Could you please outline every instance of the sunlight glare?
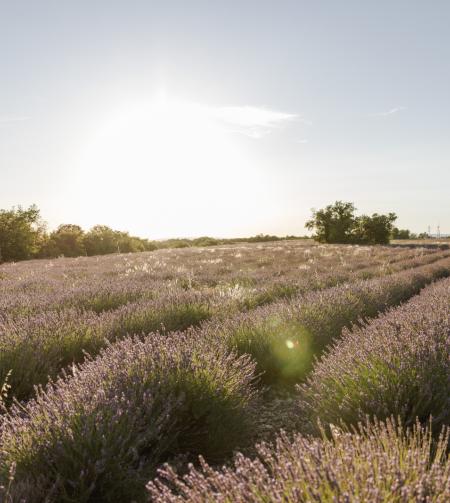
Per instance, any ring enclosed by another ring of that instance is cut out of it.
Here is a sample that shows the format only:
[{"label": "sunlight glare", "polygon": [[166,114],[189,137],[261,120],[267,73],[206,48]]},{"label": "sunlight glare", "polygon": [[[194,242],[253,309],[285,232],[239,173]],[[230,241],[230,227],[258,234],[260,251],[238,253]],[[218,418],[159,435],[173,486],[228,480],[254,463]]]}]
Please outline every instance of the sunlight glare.
[{"label": "sunlight glare", "polygon": [[[153,215],[156,210],[161,221],[156,223],[161,235],[175,235],[177,231],[170,231],[171,226],[179,229],[182,222],[185,236],[208,231],[217,235],[221,233],[221,224],[234,219],[238,222],[243,213],[251,210],[255,203],[255,193],[250,189],[254,184],[257,173],[245,153],[234,139],[209,112],[208,106],[169,99],[163,92],[151,101],[123,106],[115,110],[98,130],[81,159],[76,181],[85,195],[86,208],[95,202],[96,212],[101,208],[103,220],[123,221],[129,229],[130,215],[123,208],[129,208],[135,212],[144,210]],[[147,227],[147,233],[155,229],[155,223],[152,218]]]}]

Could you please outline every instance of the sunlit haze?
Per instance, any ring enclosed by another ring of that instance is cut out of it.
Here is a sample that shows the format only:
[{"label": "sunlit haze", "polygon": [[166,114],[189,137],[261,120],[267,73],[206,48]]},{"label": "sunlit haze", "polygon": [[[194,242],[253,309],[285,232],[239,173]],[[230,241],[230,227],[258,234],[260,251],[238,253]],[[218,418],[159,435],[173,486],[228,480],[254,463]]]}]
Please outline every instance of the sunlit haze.
[{"label": "sunlit haze", "polygon": [[100,223],[147,238],[211,236],[236,237],[261,233],[302,235],[311,210],[339,199],[353,201],[360,212],[397,212],[399,226],[419,232],[440,226],[442,232],[450,232],[450,101],[447,94],[450,87],[450,2],[267,1],[229,2],[199,1],[61,2],[44,0],[40,2],[0,2],[0,204],[0,208],[36,203],[51,230],[63,223],[75,223],[87,228]]}]

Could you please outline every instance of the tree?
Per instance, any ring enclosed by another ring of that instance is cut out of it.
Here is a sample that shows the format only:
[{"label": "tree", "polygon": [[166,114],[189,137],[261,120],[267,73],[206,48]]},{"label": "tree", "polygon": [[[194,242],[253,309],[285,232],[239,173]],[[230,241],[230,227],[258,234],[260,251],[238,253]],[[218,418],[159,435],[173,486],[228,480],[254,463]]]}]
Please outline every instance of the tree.
[{"label": "tree", "polygon": [[312,210],[312,218],[304,226],[310,230],[315,230],[316,233],[314,237],[317,241],[325,243],[348,243],[352,241],[352,233],[355,222],[355,218],[354,213],[356,209],[353,203],[348,202],[336,201],[334,204],[326,206],[326,208],[318,210]]},{"label": "tree", "polygon": [[40,217],[40,213],[37,207],[34,205],[25,210],[20,207],[9,210],[0,210],[0,261],[24,260],[36,257],[40,258],[61,256],[72,257],[83,255],[100,255],[119,252],[130,253],[155,250],[160,247],[158,243],[130,235],[128,232],[116,231],[104,225],[94,226],[87,234],[79,225],[69,224],[61,225],[49,235],[46,233],[45,226]]},{"label": "tree", "polygon": [[12,261],[29,259],[34,257],[38,251],[45,237],[45,227],[40,217],[40,212],[36,205],[32,205],[27,209],[23,209],[19,206],[10,210],[0,210],[0,261]]},{"label": "tree", "polygon": [[118,250],[122,253],[132,253],[145,251],[146,248],[143,240],[134,236],[130,236],[128,232],[115,231],[116,236],[118,245]]},{"label": "tree", "polygon": [[86,254],[84,243],[84,231],[80,226],[72,224],[64,224],[59,226],[57,230],[51,233],[48,241],[43,248],[41,253],[43,256],[56,257],[62,255],[66,257],[75,257]]},{"label": "tree", "polygon": [[367,244],[371,245],[376,244],[388,244],[393,228],[393,223],[397,218],[394,212],[386,215],[382,215],[375,213],[371,217],[366,215],[361,216],[356,218],[355,223],[355,228],[353,234],[355,243]]},{"label": "tree", "polygon": [[397,217],[394,212],[384,215],[374,213],[372,216],[364,215],[357,217],[355,214],[356,209],[353,203],[349,202],[336,201],[335,203],[317,211],[313,210],[312,218],[304,226],[310,230],[315,230],[316,234],[313,237],[320,242],[327,243],[381,244],[387,244],[391,235],[393,227],[393,223]]},{"label": "tree", "polygon": [[397,227],[393,227],[392,232],[392,236],[391,234],[392,239],[411,239],[411,232],[407,229],[398,229]]},{"label": "tree", "polygon": [[85,248],[88,255],[100,255],[112,253],[120,251],[119,244],[119,238],[116,232],[107,226],[101,225],[96,225],[85,234],[84,243]]}]

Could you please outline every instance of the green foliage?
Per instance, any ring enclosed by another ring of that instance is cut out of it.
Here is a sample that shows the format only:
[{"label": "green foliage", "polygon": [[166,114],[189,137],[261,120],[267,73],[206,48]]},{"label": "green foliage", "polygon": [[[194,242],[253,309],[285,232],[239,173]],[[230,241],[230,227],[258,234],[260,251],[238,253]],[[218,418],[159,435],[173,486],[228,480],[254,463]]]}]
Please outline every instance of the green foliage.
[{"label": "green foliage", "polygon": [[393,212],[386,215],[375,213],[371,216],[365,215],[359,216],[355,216],[356,209],[353,203],[349,202],[336,201],[335,203],[317,211],[313,209],[312,218],[304,225],[307,229],[316,231],[314,238],[320,242],[325,243],[339,243],[366,244],[370,245],[375,244],[388,244],[393,230],[393,223],[397,217]]},{"label": "green foliage", "polygon": [[257,363],[257,374],[261,373],[261,381],[266,384],[287,384],[299,381],[310,368],[313,355],[311,344],[311,336],[306,327],[296,320],[284,318],[280,316],[273,316],[256,324],[244,324],[238,327],[231,335],[228,341],[229,346],[239,354],[249,354]]},{"label": "green foliage", "polygon": [[328,205],[325,209],[313,210],[312,218],[304,226],[310,230],[316,230],[315,238],[320,242],[327,243],[348,243],[352,242],[352,233],[355,223],[355,218],[354,213],[356,209],[353,203],[347,202],[337,201],[332,205]]},{"label": "green foliage", "polygon": [[306,384],[301,387],[303,412],[307,414],[313,427],[319,421],[323,424],[337,424],[341,422],[350,425],[355,425],[366,417],[384,419],[392,415],[399,418],[408,426],[418,420],[425,423],[429,418],[434,431],[438,432],[442,426],[450,424],[450,411],[448,405],[450,369],[448,357],[448,342],[450,283],[448,279],[431,285],[407,303],[358,327],[344,331],[342,340],[333,345],[315,367]]},{"label": "green foliage", "polygon": [[155,334],[145,339],[128,339],[106,349],[96,360],[88,361],[64,378],[49,386],[24,406],[13,406],[2,425],[2,448],[0,470],[3,486],[12,466],[16,468],[12,501],[43,502],[99,502],[142,501],[145,484],[162,462],[182,456],[193,459],[201,453],[212,462],[222,461],[236,446],[252,437],[255,398],[253,364],[248,357],[239,357],[225,353],[222,346],[179,334],[169,338]]},{"label": "green foliage", "polygon": [[35,385],[47,383],[48,377],[55,378],[61,369],[69,365],[83,361],[87,353],[95,355],[110,341],[122,339],[129,334],[145,334],[158,331],[165,334],[172,331],[181,331],[193,326],[197,326],[212,316],[212,309],[207,304],[195,303],[170,304],[158,307],[145,303],[124,306],[116,311],[98,317],[92,316],[88,313],[68,311],[49,316],[49,323],[45,325],[31,325],[22,331],[23,337],[14,337],[13,330],[4,329],[3,338],[0,343],[0,383],[12,370],[9,383],[15,397],[21,400],[28,399],[32,394]]},{"label": "green foliage", "polygon": [[148,309],[136,309],[132,311],[125,311],[124,315],[120,317],[115,321],[111,334],[110,339],[114,339],[122,337],[128,334],[148,333],[156,331],[160,331],[165,333],[173,331],[181,331],[185,330],[189,327],[198,325],[212,316],[212,310],[206,305],[198,303],[182,303],[178,304],[168,305],[159,309],[152,308]]},{"label": "green foliage", "polygon": [[410,239],[413,237],[412,236],[411,232],[407,229],[400,229],[396,227],[392,228],[391,238],[394,239]]},{"label": "green foliage", "polygon": [[191,241],[187,239],[180,239],[176,238],[178,239],[171,239],[160,242],[158,248],[187,248],[191,246]]},{"label": "green foliage", "polygon": [[114,230],[104,225],[96,225],[86,233],[80,226],[73,224],[62,224],[48,236],[45,231],[45,227],[40,219],[39,209],[33,205],[25,211],[21,208],[9,210],[0,210],[0,261],[15,261],[33,258],[54,258],[62,256],[67,257],[102,255],[114,253],[133,253],[168,248],[202,247],[243,242],[264,242],[299,239],[295,236],[280,237],[260,234],[252,237],[227,239],[219,239],[207,236],[203,236],[196,239],[178,238],[156,241],[130,236],[128,232]]},{"label": "green foliage", "polygon": [[[264,234],[258,234],[258,235],[243,239],[247,242],[263,242],[278,241],[282,239],[284,239],[277,236]],[[285,238],[288,239],[288,237]]]},{"label": "green foliage", "polygon": [[131,236],[125,232],[117,232],[118,244],[118,248],[121,253],[133,253],[145,251],[147,249],[144,241],[139,238]]},{"label": "green foliage", "polygon": [[305,437],[297,433],[292,436],[281,433],[273,444],[262,443],[256,446],[256,456],[236,455],[233,466],[213,467],[202,460],[201,467],[189,466],[188,471],[178,472],[168,465],[159,471],[159,478],[147,485],[152,503],[230,503],[234,502],[257,503],[281,502],[286,503],[354,503],[358,502],[385,503],[444,503],[450,500],[450,460],[448,456],[449,429],[445,428],[436,443],[433,439],[430,428],[424,428],[418,423],[409,429],[392,418],[384,423],[377,421],[373,424],[366,422],[351,430],[334,426],[330,436],[326,436],[324,429],[320,431],[322,438]]},{"label": "green foliage", "polygon": [[211,237],[205,236],[204,236],[192,240],[192,242],[193,246],[197,246],[201,247],[212,246],[219,244],[219,240],[216,239]]},{"label": "green foliage", "polygon": [[340,337],[343,328],[359,323],[364,319],[372,318],[389,307],[397,305],[415,295],[426,285],[436,279],[449,276],[448,267],[432,266],[417,270],[403,272],[387,277],[346,284],[335,287],[306,294],[302,297],[294,298],[289,305],[289,309],[283,312],[276,306],[277,314],[273,314],[269,311],[260,310],[256,317],[253,313],[237,325],[222,325],[221,334],[230,348],[240,354],[250,354],[257,363],[257,370],[265,384],[287,385],[303,380],[310,371],[314,360],[332,341]]},{"label": "green foliage", "polygon": [[102,255],[117,252],[119,251],[118,238],[115,232],[107,226],[101,225],[96,225],[85,235],[84,242],[86,250],[88,255]]},{"label": "green foliage", "polygon": [[363,215],[355,219],[355,227],[353,233],[354,242],[370,245],[377,244],[388,244],[392,231],[393,222],[395,221],[397,217],[394,213],[390,213],[387,215],[380,215],[375,213],[371,216]]},{"label": "green foliage", "polygon": [[30,259],[37,253],[45,235],[45,230],[40,218],[40,212],[36,206],[32,205],[27,209],[23,209],[19,206],[17,209],[13,208],[10,210],[0,210],[0,261],[13,261]]},{"label": "green foliage", "polygon": [[50,257],[61,256],[70,257],[74,257],[86,254],[84,243],[84,231],[80,226],[71,224],[63,224],[58,227],[58,229],[50,234],[49,238],[42,248],[40,254],[41,256]]},{"label": "green foliage", "polygon": [[298,292],[298,288],[296,285],[286,284],[275,284],[275,285],[265,289],[254,294],[251,294],[242,300],[243,306],[247,309],[251,309],[271,303],[278,299],[288,299],[294,297]]},{"label": "green foliage", "polygon": [[130,236],[128,232],[116,231],[104,225],[95,225],[90,231],[85,234],[83,242],[88,256],[97,255],[103,255],[113,253],[132,253],[153,250],[157,248],[155,245],[147,240],[132,236]]}]

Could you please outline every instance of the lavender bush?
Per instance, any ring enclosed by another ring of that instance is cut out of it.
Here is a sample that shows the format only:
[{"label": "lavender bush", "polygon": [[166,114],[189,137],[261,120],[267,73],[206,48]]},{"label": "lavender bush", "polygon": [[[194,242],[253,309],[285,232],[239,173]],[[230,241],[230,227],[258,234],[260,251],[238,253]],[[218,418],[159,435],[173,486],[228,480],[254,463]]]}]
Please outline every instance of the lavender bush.
[{"label": "lavender bush", "polygon": [[86,352],[94,356],[108,342],[112,342],[131,334],[148,333],[154,331],[166,331],[184,330],[211,317],[213,310],[208,297],[204,295],[182,293],[151,301],[141,301],[127,304],[111,312],[98,314],[88,311],[80,311],[72,308],[64,311],[48,311],[38,315],[0,322],[0,380],[10,371],[11,394],[21,400],[29,397],[32,393],[35,385],[47,382],[49,376],[53,378],[66,366],[83,360]]},{"label": "lavender bush", "polygon": [[0,316],[25,315],[51,310],[74,307],[101,312],[144,297],[153,296],[162,290],[177,288],[183,289],[220,287],[228,285],[269,286],[274,281],[280,286],[286,283],[308,288],[309,280],[316,280],[323,287],[322,277],[328,287],[347,280],[349,274],[370,277],[397,271],[400,267],[413,267],[415,262],[423,264],[427,261],[443,258],[448,251],[417,250],[383,247],[306,246],[300,242],[290,242],[275,246],[254,246],[248,245],[189,250],[168,250],[130,255],[112,255],[100,257],[32,261],[0,265],[0,279],[4,295],[0,299]]},{"label": "lavender bush", "polygon": [[297,434],[292,438],[282,434],[277,440],[275,446],[262,444],[257,447],[258,455],[255,460],[238,454],[232,468],[214,469],[202,459],[200,470],[191,466],[186,476],[180,476],[168,465],[159,471],[160,478],[147,485],[151,501],[155,503],[213,503],[265,503],[334,502],[338,503],[359,502],[384,503],[430,502],[443,503],[450,500],[450,461],[446,454],[449,431],[444,429],[436,446],[433,442],[430,429],[416,425],[410,430],[396,425],[394,421],[372,425],[360,426],[354,434],[333,427],[331,439],[309,439]]},{"label": "lavender bush", "polygon": [[[7,302],[3,302],[3,314],[0,318],[0,378],[11,371],[11,395],[23,401],[31,396],[35,385],[47,382],[49,376],[55,379],[61,368],[82,361],[86,352],[94,356],[109,341],[117,340],[129,334],[139,334],[159,330],[183,330],[215,316],[222,323],[232,313],[270,304],[278,299],[297,299],[297,304],[304,301],[304,292],[320,289],[344,282],[354,281],[363,273],[377,276],[393,272],[376,264],[388,264],[392,267],[401,268],[415,260],[414,266],[441,258],[443,252],[416,253],[366,247],[279,247],[275,248],[282,258],[280,266],[270,249],[216,249],[196,250],[192,256],[180,253],[173,263],[174,253],[160,254],[155,266],[148,254],[136,254],[130,259],[126,256],[31,262],[7,265],[7,271],[15,270],[21,274],[15,281],[7,281]],[[248,347],[238,342],[230,346],[256,356],[268,382],[274,373],[294,380],[309,367],[313,351],[304,342],[309,332],[303,328],[304,320],[280,319],[277,307],[268,330],[266,320],[248,340],[259,342],[256,349],[253,341]],[[215,288],[205,286],[213,273],[212,268],[205,277],[202,263],[222,266],[229,254],[247,273],[231,280],[231,285],[222,284],[218,274]],[[200,261],[195,274],[185,277],[187,267],[179,262],[180,257]],[[268,265],[262,277],[250,274],[255,269],[263,259]],[[317,304],[317,295],[307,294],[305,305]],[[340,263],[330,271],[324,268],[322,262],[328,265],[331,261]],[[287,269],[290,263],[293,267],[298,263],[311,269]],[[182,275],[162,282],[162,274]],[[298,346],[298,334],[302,334],[302,346]],[[267,352],[267,336],[272,349]],[[163,257],[170,265],[159,263]],[[219,258],[207,259],[218,254]],[[324,299],[330,295],[324,291]]]},{"label": "lavender bush", "polygon": [[[198,486],[180,486],[178,494],[160,481],[149,488],[157,501],[234,501],[338,501],[387,499],[387,489],[364,464],[363,449],[391,476],[395,462],[408,459],[393,502],[446,495],[447,486],[441,483],[448,470],[425,455],[429,432],[418,429],[404,438],[394,425],[366,427],[353,437],[340,430],[330,441],[295,437],[291,447],[286,436],[279,440],[280,449],[260,446],[258,460],[242,457],[242,471],[215,472],[212,467],[226,461],[236,449],[254,455],[254,439],[272,439],[280,427],[295,429],[304,419],[325,421],[323,431],[329,432],[328,421],[353,423],[365,417],[365,406],[386,399],[385,412],[373,411],[382,418],[396,412],[409,424],[435,414],[430,427],[436,433],[448,420],[443,411],[448,384],[447,347],[419,330],[414,337],[391,335],[379,343],[378,360],[369,360],[370,344],[360,365],[344,358],[335,368],[349,370],[344,405],[330,416],[337,383],[319,380],[317,370],[326,366],[319,362],[303,391],[300,415],[293,386],[265,386],[263,394],[255,376],[259,375],[265,385],[299,382],[307,376],[317,355],[340,336],[343,328],[354,326],[355,340],[363,339],[369,319],[409,299],[428,284],[450,273],[450,251],[385,247],[308,245],[291,242],[160,251],[130,255],[34,261],[0,265],[0,383],[8,374],[9,397],[0,422],[0,497],[8,501],[138,501],[145,497],[145,484],[165,460],[178,467],[202,454],[210,464],[198,477]],[[430,301],[445,310],[444,296],[438,288]],[[382,350],[394,337],[392,359],[382,358]],[[424,339],[418,354],[404,340]],[[346,331],[342,345],[360,350]],[[420,467],[410,463],[408,449],[420,459]],[[47,383],[49,375],[52,382],[34,395],[33,385]],[[428,311],[428,303],[417,300],[416,310]],[[444,334],[442,316],[433,334]],[[317,389],[310,395],[304,390],[319,382]],[[376,435],[393,445],[378,445]],[[259,468],[255,473],[245,470],[254,464]],[[337,342],[332,350],[340,359]],[[321,392],[326,399],[313,402]],[[330,355],[330,376],[335,367]],[[173,484],[182,480],[171,474]],[[342,436],[349,448],[338,442]],[[260,475],[267,478],[258,486]]]},{"label": "lavender bush", "polygon": [[428,287],[407,303],[363,325],[344,332],[344,338],[333,345],[315,367],[306,384],[301,387],[303,410],[309,413],[312,425],[319,419],[325,423],[340,423],[355,424],[367,415],[385,418],[393,414],[401,418],[406,425],[412,424],[417,418],[424,423],[431,414],[433,427],[438,431],[443,424],[450,425],[450,279],[446,279]]},{"label": "lavender bush", "polygon": [[258,364],[257,370],[266,384],[297,382],[303,379],[310,370],[315,356],[341,334],[342,329],[365,318],[371,318],[390,307],[408,299],[419,292],[422,287],[437,279],[450,274],[450,259],[444,259],[439,262],[394,274],[386,277],[350,283],[295,298],[288,303],[274,305],[269,308],[257,311],[216,327],[212,326],[209,330],[213,337],[218,335],[225,340],[227,345],[241,354],[251,354]]},{"label": "lavender bush", "polygon": [[177,333],[169,338],[154,333],[145,339],[129,338],[103,350],[98,358],[73,369],[73,374],[50,385],[24,407],[16,403],[3,418],[0,431],[0,464],[2,483],[6,486],[12,467],[15,473],[10,490],[14,501],[36,502],[111,501],[128,501],[141,495],[146,481],[161,462],[183,454],[191,456],[202,454],[212,461],[218,462],[231,453],[234,448],[252,438],[252,420],[256,396],[254,389],[254,365],[248,357],[237,357],[224,351],[222,346]]}]

